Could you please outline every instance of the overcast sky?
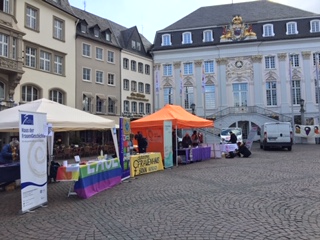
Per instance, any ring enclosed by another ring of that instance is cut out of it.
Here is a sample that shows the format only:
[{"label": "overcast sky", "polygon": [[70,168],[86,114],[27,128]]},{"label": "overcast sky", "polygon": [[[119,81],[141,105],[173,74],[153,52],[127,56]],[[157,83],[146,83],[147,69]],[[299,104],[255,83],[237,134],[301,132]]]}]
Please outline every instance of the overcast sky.
[{"label": "overcast sky", "polygon": [[[201,7],[208,6],[226,4],[231,3],[248,2],[253,0],[173,0],[162,0],[158,1],[142,0],[69,0],[69,3],[73,6],[81,9],[85,9],[86,11],[104,18],[106,18],[127,28],[137,26],[140,33],[142,33],[152,44],[154,39],[156,31],[161,30]],[[271,1],[320,14],[320,0],[273,0]]]}]

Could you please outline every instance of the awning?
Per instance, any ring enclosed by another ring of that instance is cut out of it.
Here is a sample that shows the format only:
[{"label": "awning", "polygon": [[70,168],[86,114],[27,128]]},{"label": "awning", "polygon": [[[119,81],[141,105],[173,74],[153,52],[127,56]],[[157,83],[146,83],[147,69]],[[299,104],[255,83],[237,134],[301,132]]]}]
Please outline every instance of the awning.
[{"label": "awning", "polygon": [[119,100],[114,96],[110,95],[107,97],[111,99],[111,100],[116,102],[117,101]]},{"label": "awning", "polygon": [[96,94],[96,96],[102,100],[106,100],[106,96],[102,94]]},{"label": "awning", "polygon": [[86,92],[82,93],[87,97],[89,98],[93,98],[93,95],[90,93],[84,93]]}]

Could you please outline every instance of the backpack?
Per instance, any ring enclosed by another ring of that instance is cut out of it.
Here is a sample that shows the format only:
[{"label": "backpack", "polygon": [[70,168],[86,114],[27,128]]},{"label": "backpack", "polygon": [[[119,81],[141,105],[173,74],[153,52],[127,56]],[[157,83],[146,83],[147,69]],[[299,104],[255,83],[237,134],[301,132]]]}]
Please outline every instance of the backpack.
[{"label": "backpack", "polygon": [[61,166],[59,162],[51,161],[50,168],[50,174],[49,178],[53,180],[55,182],[56,182],[56,178],[58,170],[59,167]]}]

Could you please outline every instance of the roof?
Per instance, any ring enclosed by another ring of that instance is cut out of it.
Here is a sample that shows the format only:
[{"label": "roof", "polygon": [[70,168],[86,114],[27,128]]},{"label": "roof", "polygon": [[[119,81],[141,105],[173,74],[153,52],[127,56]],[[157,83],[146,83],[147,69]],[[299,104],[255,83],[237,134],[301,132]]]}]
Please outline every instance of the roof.
[{"label": "roof", "polygon": [[72,5],[70,5],[68,0],[60,0],[60,2],[56,2],[52,0],[42,0],[48,3],[65,12],[71,15],[76,17],[71,6]]},{"label": "roof", "polygon": [[318,14],[302,10],[292,7],[269,1],[254,1],[252,2],[247,2],[230,4],[202,7],[196,10],[185,17],[170,25],[162,30],[160,31],[176,30],[188,28],[188,29],[193,28],[208,26],[218,26],[222,25],[229,24],[232,17],[236,15],[240,15],[248,23],[263,21],[277,20],[295,18],[302,18],[306,17],[317,16]]}]

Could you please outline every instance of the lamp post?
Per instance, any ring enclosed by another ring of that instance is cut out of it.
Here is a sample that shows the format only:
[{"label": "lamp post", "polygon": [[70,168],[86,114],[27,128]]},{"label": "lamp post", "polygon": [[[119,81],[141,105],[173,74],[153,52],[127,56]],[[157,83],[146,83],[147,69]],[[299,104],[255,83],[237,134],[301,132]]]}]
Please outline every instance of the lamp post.
[{"label": "lamp post", "polygon": [[190,106],[192,111],[192,114],[195,115],[195,106],[196,106],[193,102]]},{"label": "lamp post", "polygon": [[305,100],[304,99],[300,99],[300,105],[301,109],[300,107],[301,119],[301,125],[305,125],[305,119],[304,112],[305,114],[304,104]]}]

